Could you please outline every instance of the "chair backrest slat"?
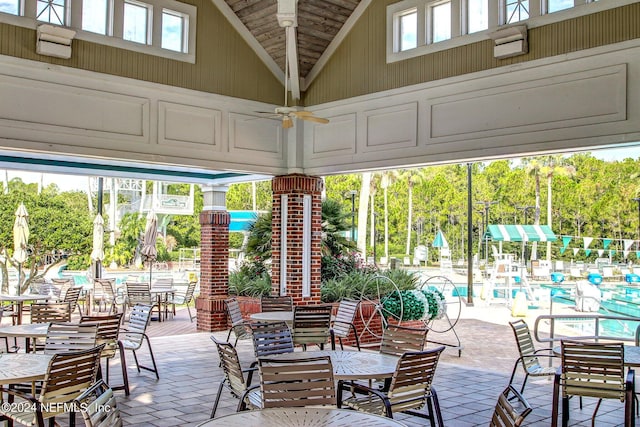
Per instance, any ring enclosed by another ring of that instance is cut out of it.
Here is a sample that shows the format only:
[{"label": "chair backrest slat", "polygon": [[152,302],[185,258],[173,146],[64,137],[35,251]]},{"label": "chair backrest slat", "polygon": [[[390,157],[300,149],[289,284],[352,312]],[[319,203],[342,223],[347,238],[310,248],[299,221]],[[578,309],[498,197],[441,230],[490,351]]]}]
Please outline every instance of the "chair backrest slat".
[{"label": "chair backrest slat", "polygon": [[293,301],[291,296],[263,296],[261,299],[261,312],[284,311],[293,311]]},{"label": "chair backrest slat", "polygon": [[384,329],[380,347],[380,353],[399,356],[408,351],[418,352],[423,350],[426,342],[426,338],[428,330],[426,329],[409,328],[400,326],[389,325],[386,329]]},{"label": "chair backrest slat", "polygon": [[540,362],[538,357],[534,355],[536,349],[527,323],[521,319],[513,321],[509,323],[514,333],[520,357],[525,371],[529,371],[531,368],[540,366]]},{"label": "chair backrest slat", "polygon": [[71,322],[71,310],[69,302],[63,302],[61,303],[33,303],[30,308],[31,312],[31,323],[64,322]]},{"label": "chair backrest slat", "polygon": [[[532,412],[532,408],[530,405],[522,395],[510,385],[499,395],[489,427],[518,427],[522,425],[522,423],[527,415]],[[513,397],[508,396],[513,393]]]},{"label": "chair backrest slat", "polygon": [[291,332],[289,328],[285,322],[255,322],[250,325],[253,339],[255,355],[258,358],[276,354],[289,353],[294,352],[294,347]]},{"label": "chair backrest slat", "polygon": [[143,334],[145,334],[150,321],[152,307],[148,305],[138,304],[133,306],[128,323],[125,329],[127,329],[121,335],[120,340],[124,339],[129,341],[139,348],[142,344],[144,338]]},{"label": "chair backrest slat", "polygon": [[94,297],[98,298],[102,298],[106,300],[111,301],[115,298],[115,292],[114,288],[115,280],[113,279],[94,279]]},{"label": "chair backrest slat", "polygon": [[103,380],[99,380],[75,400],[79,408],[85,423],[85,427],[119,427],[123,425],[121,413],[117,406],[117,402],[112,390]]},{"label": "chair backrest slat", "polygon": [[236,398],[240,398],[247,387],[243,372],[236,349],[229,342],[219,341],[212,335],[211,339],[216,345],[222,368],[226,379],[232,393]]},{"label": "chair backrest slat", "polygon": [[431,387],[440,355],[444,349],[444,345],[436,348],[417,352],[406,352],[401,355],[397,365],[396,370],[392,378],[388,394],[389,400],[394,413],[412,409],[418,409],[423,407],[431,391]]},{"label": "chair backrest slat", "polygon": [[625,400],[625,382],[624,349],[623,343],[593,343],[562,340],[561,344],[562,350],[562,388],[563,396],[575,395]]},{"label": "chair backrest slat", "polygon": [[336,316],[333,322],[333,330],[336,337],[346,338],[349,334],[357,312],[359,301],[345,299],[340,301]]},{"label": "chair backrest slat", "polygon": [[96,337],[98,328],[96,324],[51,323],[48,328],[44,348],[45,354],[56,354],[90,349],[96,346]]},{"label": "chair backrest slat", "polygon": [[80,323],[83,324],[88,323],[97,325],[96,342],[97,345],[104,344],[105,346],[102,352],[102,357],[108,358],[113,357],[118,349],[117,345],[119,330],[123,314],[124,313],[116,313],[116,314],[101,316],[82,316]]},{"label": "chair backrest slat", "polygon": [[288,360],[278,360],[266,358],[260,358],[259,363],[263,408],[286,407],[323,406],[335,406],[337,402],[333,372],[330,356],[308,358],[300,358]]},{"label": "chair backrest slat", "polygon": [[138,304],[153,305],[154,301],[152,297],[148,283],[144,282],[126,282],[125,287],[127,295],[128,304],[131,306]]},{"label": "chair backrest slat", "polygon": [[303,345],[312,344],[322,344],[326,343],[330,335],[330,327],[332,308],[331,306],[316,305],[314,306],[296,306],[294,311],[293,326],[293,340],[294,344],[299,344]]},{"label": "chair backrest slat", "polygon": [[234,298],[230,298],[225,300],[227,308],[227,312],[232,326],[239,324],[244,322],[238,301]]},{"label": "chair backrest slat", "polygon": [[[44,404],[50,403],[71,402],[89,388],[96,380],[102,346],[98,346],[87,350],[54,354],[49,364],[47,372],[44,379],[41,392],[39,396],[39,401]],[[56,404],[51,407],[57,408]]]},{"label": "chair backrest slat", "polygon": [[69,303],[70,307],[70,312],[73,313],[76,309],[79,298],[83,289],[82,287],[70,287],[66,292],[64,296],[64,300],[62,301]]},{"label": "chair backrest slat", "polygon": [[57,294],[60,298],[64,299],[67,291],[69,289],[76,284],[73,278],[55,278],[50,280],[57,288],[58,286],[59,291]]}]

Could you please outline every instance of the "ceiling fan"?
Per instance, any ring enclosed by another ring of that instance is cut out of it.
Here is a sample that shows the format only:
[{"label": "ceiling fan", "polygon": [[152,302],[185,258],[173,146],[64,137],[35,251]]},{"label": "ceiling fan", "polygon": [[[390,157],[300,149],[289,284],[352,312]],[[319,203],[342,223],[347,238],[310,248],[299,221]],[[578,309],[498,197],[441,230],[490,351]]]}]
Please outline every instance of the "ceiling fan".
[{"label": "ceiling fan", "polygon": [[[295,55],[295,39],[290,39],[290,37],[295,37],[295,28],[296,23],[295,14],[295,1],[289,6],[294,10],[287,15],[278,15],[280,25],[285,28],[285,59],[284,98],[284,106],[275,108],[274,113],[268,112],[258,112],[264,114],[269,114],[273,117],[278,117],[282,119],[282,127],[286,129],[293,127],[293,118],[299,119],[321,124],[326,124],[330,121],[324,118],[315,117],[311,111],[298,110],[297,107],[288,107],[289,77],[290,71],[289,52],[290,48]],[[295,78],[298,78],[297,71],[293,72]],[[294,44],[291,44],[292,40]]]}]

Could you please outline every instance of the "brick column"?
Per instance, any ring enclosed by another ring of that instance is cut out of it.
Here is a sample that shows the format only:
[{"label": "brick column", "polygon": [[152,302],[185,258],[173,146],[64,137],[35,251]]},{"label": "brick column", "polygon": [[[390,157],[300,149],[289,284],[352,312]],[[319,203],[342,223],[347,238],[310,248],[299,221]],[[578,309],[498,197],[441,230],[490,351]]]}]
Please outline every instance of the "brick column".
[{"label": "brick column", "polygon": [[209,332],[227,329],[227,319],[224,301],[228,295],[229,226],[230,222],[230,216],[225,207],[225,199],[227,187],[203,185],[204,201],[204,208],[200,215],[201,235],[200,288],[200,293],[195,303],[197,312],[197,330]]},{"label": "brick column", "polygon": [[283,176],[275,177],[272,182],[273,199],[272,222],[272,293],[277,295],[282,294],[291,295],[296,305],[315,304],[320,302],[322,220],[321,215],[321,194],[323,187],[322,178],[298,174]]}]

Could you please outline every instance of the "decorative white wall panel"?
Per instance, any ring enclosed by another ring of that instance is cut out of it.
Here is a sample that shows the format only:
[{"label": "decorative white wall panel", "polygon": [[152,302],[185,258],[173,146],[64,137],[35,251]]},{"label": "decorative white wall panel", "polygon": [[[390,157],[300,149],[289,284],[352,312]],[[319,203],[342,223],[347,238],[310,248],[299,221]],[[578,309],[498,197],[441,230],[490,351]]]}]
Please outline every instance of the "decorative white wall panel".
[{"label": "decorative white wall panel", "polygon": [[418,120],[417,116],[418,102],[411,102],[413,103],[365,111],[362,115],[366,131],[361,133],[365,136],[362,152],[397,150],[417,146],[417,124]]},{"label": "decorative white wall panel", "polygon": [[626,84],[627,80],[626,63],[587,71],[553,76],[507,85],[502,85],[457,95],[429,100],[431,129],[430,143],[442,143],[465,139],[470,134],[476,137],[484,137],[571,127],[590,124],[619,121],[626,119]]},{"label": "decorative white wall panel", "polygon": [[113,160],[136,161],[215,170],[228,170],[272,175],[287,173],[285,142],[280,121],[254,117],[251,113],[258,110],[273,111],[273,105],[134,80],[0,55],[0,150],[29,150],[67,156],[89,156]]},{"label": "decorative white wall panel", "polygon": [[[332,157],[352,154],[356,152],[356,113],[328,117],[331,123],[318,125],[305,122],[305,136],[310,138],[312,152],[310,156],[312,158]],[[307,132],[310,127],[311,131]]]},{"label": "decorative white wall panel", "polygon": [[247,156],[262,156],[263,158],[278,159],[283,159],[282,141],[283,137],[281,120],[268,119],[247,114],[231,113],[229,116],[229,149],[231,153]]},{"label": "decorative white wall panel", "polygon": [[161,101],[159,104],[159,113],[158,140],[159,144],[186,144],[195,148],[220,151],[221,147],[221,111],[219,110],[195,107],[187,105],[170,103]]},{"label": "decorative white wall panel", "polygon": [[88,135],[98,137],[107,135],[111,138],[120,139],[126,138],[129,142],[148,143],[149,134],[147,128],[149,109],[149,99],[67,85],[56,84],[30,79],[18,78],[0,74],[0,99],[12,102],[0,102],[0,118],[2,126],[19,127],[26,129],[84,136]]}]

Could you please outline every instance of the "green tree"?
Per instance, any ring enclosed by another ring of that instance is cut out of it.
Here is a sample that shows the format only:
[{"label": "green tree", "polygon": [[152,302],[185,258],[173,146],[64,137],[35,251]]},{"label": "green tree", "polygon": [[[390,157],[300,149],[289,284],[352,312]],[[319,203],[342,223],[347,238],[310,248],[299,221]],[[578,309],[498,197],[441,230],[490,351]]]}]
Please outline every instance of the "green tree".
[{"label": "green tree", "polygon": [[[63,254],[72,258],[90,253],[92,242],[92,223],[93,219],[87,210],[85,196],[80,192],[72,192],[58,193],[57,187],[48,186],[39,195],[37,184],[24,184],[20,179],[13,179],[9,184],[9,193],[0,195],[0,254],[0,269],[3,273],[2,282],[2,292],[8,292],[8,273],[10,267],[19,267],[11,257],[13,250],[13,225],[15,218],[15,211],[20,203],[24,203],[29,214],[30,235],[28,245],[29,258],[22,267],[28,272],[20,277],[26,278],[21,284],[21,293],[28,289],[32,280],[43,276]],[[46,265],[45,270],[40,269]]]},{"label": "green tree", "polygon": [[132,265],[139,253],[142,242],[142,235],[144,231],[147,218],[137,213],[126,213],[123,217],[119,224],[120,234],[114,246],[113,255],[109,255],[105,257],[106,264],[114,261],[121,266],[127,266]]}]

